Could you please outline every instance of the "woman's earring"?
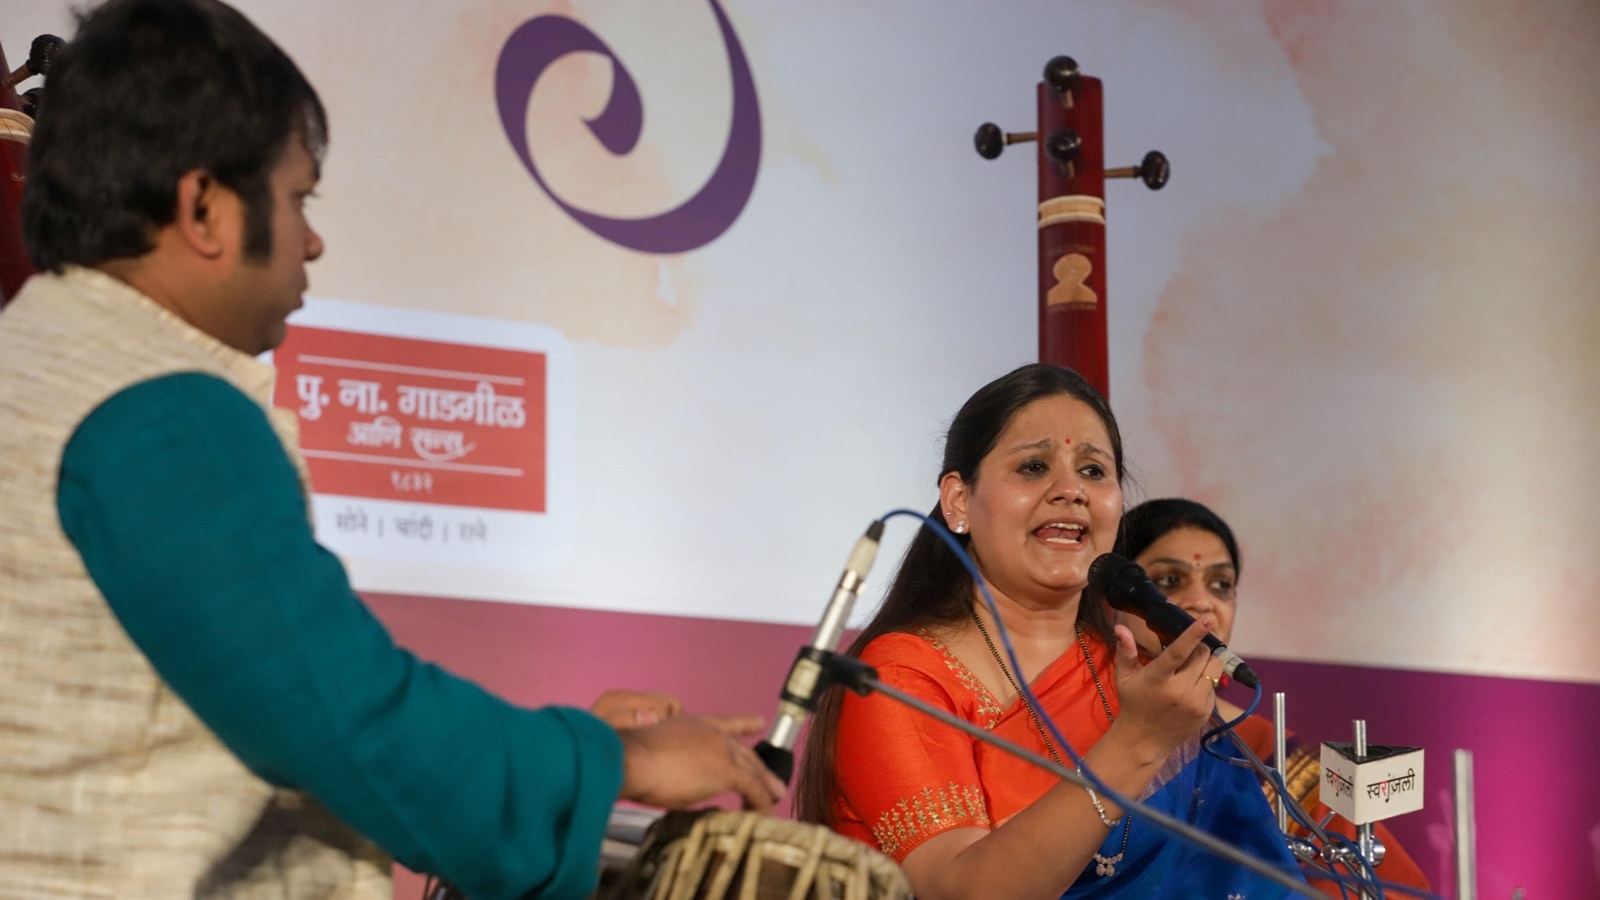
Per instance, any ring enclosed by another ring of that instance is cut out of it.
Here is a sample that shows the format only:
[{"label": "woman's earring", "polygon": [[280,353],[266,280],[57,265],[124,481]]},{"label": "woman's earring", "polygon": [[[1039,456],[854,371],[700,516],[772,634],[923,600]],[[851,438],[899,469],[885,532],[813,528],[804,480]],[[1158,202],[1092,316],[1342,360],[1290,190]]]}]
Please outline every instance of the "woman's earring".
[{"label": "woman's earring", "polygon": [[956,534],[963,534],[966,530],[966,525],[965,520],[959,520],[953,529]]}]

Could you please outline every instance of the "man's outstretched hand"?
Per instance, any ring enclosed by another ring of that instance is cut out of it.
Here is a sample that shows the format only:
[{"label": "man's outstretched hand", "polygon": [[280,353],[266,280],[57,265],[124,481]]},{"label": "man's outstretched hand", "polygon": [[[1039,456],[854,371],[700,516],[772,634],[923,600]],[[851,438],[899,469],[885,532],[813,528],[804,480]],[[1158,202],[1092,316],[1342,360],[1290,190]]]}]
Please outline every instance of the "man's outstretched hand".
[{"label": "man's outstretched hand", "polygon": [[679,715],[683,709],[682,702],[674,696],[661,692],[643,692],[627,690],[608,690],[601,694],[591,706],[590,712],[617,730],[653,725]]},{"label": "man's outstretched hand", "polygon": [[767,813],[785,791],[785,785],[766,768],[751,749],[735,741],[733,733],[750,733],[760,728],[760,720],[754,717],[721,717],[716,719],[678,715],[654,725],[617,729],[624,746],[624,780],[619,799],[670,809],[684,808],[732,790],[743,797],[746,808]]}]

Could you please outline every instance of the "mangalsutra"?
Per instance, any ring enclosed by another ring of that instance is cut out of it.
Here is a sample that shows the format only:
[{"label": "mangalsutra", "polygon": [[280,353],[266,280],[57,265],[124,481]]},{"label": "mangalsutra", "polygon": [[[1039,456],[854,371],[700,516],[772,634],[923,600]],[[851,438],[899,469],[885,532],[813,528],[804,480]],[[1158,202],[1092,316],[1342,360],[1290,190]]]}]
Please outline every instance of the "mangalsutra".
[{"label": "mangalsutra", "polygon": [[[1064,770],[1065,766],[1044,727],[1040,716],[1003,660],[974,606],[971,610],[972,617],[991,655],[1027,710],[1031,720],[1038,731],[1052,760]],[[1097,852],[1093,855],[1097,876],[1108,877],[1114,876],[1116,865],[1123,862],[1131,828],[1131,816],[1125,812],[1123,816],[1123,831],[1120,848],[1114,856],[1106,857]],[[1075,626],[1075,634],[1108,722],[1114,722],[1114,717],[1089,649],[1080,629]],[[1093,790],[1085,787],[1103,823],[1108,822],[1103,809]],[[1111,821],[1108,827],[1115,827],[1115,821]]]}]

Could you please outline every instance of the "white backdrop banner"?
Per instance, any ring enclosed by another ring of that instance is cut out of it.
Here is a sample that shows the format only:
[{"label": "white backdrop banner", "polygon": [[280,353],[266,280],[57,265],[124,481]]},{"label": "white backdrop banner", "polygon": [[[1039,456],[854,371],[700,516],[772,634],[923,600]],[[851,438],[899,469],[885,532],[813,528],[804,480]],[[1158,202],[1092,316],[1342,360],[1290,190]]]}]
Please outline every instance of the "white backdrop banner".
[{"label": "white backdrop banner", "polygon": [[[1031,144],[986,163],[972,149],[977,124],[1032,130],[1035,85],[1046,59],[1065,52],[1105,83],[1107,161],[1122,166],[1161,148],[1174,166],[1165,191],[1113,182],[1107,197],[1111,391],[1143,496],[1194,495],[1231,520],[1245,547],[1238,648],[1279,657],[1600,682],[1600,664],[1585,644],[1553,633],[1600,635],[1600,544],[1589,513],[1600,500],[1600,303],[1600,197],[1591,168],[1600,137],[1600,14],[1591,2],[1401,4],[1014,2],[993,4],[458,0],[411,4],[244,0],[238,5],[297,59],[329,107],[332,143],[312,217],[328,243],[284,358],[279,402],[300,408],[318,478],[318,530],[368,590],[791,623],[815,621],[852,542],[869,520],[896,506],[932,507],[942,428],[973,389],[1035,355],[1034,162]],[[1,37],[15,57],[39,31],[72,33],[65,1],[0,0]],[[897,519],[871,586],[880,591],[912,526]]]}]

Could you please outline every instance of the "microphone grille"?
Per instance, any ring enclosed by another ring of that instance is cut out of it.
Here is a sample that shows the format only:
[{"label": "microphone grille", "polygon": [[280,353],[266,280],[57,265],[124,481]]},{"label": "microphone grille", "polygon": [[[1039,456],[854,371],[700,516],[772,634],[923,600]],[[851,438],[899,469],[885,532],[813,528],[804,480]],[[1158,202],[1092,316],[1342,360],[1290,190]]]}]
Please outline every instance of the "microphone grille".
[{"label": "microphone grille", "polygon": [[1106,553],[1096,558],[1091,565],[1088,574],[1088,590],[1091,597],[1104,600],[1114,607],[1123,608],[1118,601],[1146,577],[1142,568],[1135,563],[1114,553]]}]

